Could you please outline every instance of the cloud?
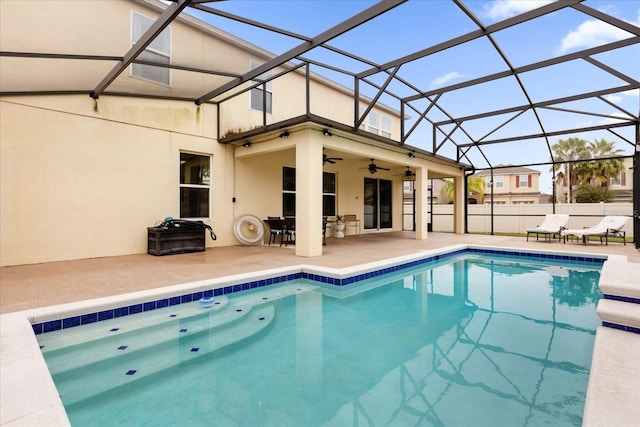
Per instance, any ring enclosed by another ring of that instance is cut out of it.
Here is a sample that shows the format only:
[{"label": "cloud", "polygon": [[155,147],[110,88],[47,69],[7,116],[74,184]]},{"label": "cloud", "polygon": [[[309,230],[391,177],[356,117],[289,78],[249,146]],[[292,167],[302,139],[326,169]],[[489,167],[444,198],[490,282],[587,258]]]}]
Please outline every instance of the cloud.
[{"label": "cloud", "polygon": [[640,97],[640,89],[632,89],[630,90],[629,90],[621,92],[622,95],[638,97]]},{"label": "cloud", "polygon": [[482,15],[494,21],[505,19],[540,7],[552,2],[554,0],[495,0],[491,2],[483,5]]},{"label": "cloud", "polygon": [[599,124],[614,124],[619,123],[622,121],[626,121],[633,120],[633,117],[630,116],[622,112],[618,111],[613,111],[608,114],[612,117],[603,118],[600,122]]},{"label": "cloud", "polygon": [[632,97],[640,97],[640,89],[633,89],[621,92],[620,92],[616,94],[611,94],[606,96],[605,98],[609,101],[616,104],[619,104],[623,102],[625,96]]},{"label": "cloud", "polygon": [[[625,97],[640,97],[640,89],[633,89],[613,94],[609,94],[604,98],[612,103],[619,105],[623,103]],[[629,120],[634,118],[621,111],[616,110],[608,114],[613,117],[608,118],[605,118],[599,123],[602,124],[619,123],[619,120],[615,119],[614,117],[617,117],[621,120]]]},{"label": "cloud", "polygon": [[587,48],[630,37],[632,34],[599,20],[588,20],[579,25],[576,29],[572,30],[561,40],[561,44],[557,51],[559,53],[563,53],[580,48]]},{"label": "cloud", "polygon": [[[596,19],[585,21],[575,29],[570,31],[561,41],[561,45],[556,51],[557,55],[580,48],[588,48],[623,39],[628,38],[634,35],[619,28]],[[635,22],[629,22],[634,25],[640,26],[640,9],[637,18]]]},{"label": "cloud", "polygon": [[437,78],[431,82],[430,86],[432,89],[444,86],[447,83],[453,80],[458,79],[464,77],[464,74],[462,74],[456,71],[454,71],[446,74],[442,76]]},{"label": "cloud", "polygon": [[617,104],[621,103],[623,99],[621,96],[615,95],[609,95],[604,98],[606,99],[610,102]]}]

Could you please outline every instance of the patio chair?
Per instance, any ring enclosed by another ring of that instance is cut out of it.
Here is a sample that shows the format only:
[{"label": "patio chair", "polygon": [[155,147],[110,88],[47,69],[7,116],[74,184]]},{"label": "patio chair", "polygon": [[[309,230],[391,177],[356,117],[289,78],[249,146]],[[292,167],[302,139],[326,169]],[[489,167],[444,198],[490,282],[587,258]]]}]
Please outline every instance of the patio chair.
[{"label": "patio chair", "polygon": [[596,226],[579,229],[568,229],[562,230],[561,234],[565,243],[569,236],[581,237],[584,245],[586,245],[590,236],[596,236],[600,238],[601,245],[604,237],[607,246],[608,244],[608,237],[621,237],[625,246],[626,244],[626,233],[622,229],[628,221],[630,217],[622,216],[605,216]]},{"label": "patio chair", "polygon": [[345,226],[345,231],[350,226],[354,227],[357,235],[359,236],[361,232],[360,220],[359,220],[355,214],[345,214],[343,219]]},{"label": "patio chair", "polygon": [[323,246],[326,246],[326,234],[328,221],[328,217],[327,216],[323,216],[322,225],[322,241]]},{"label": "patio chair", "polygon": [[284,220],[279,217],[273,217],[269,216],[267,220],[264,221],[269,225],[270,232],[269,245],[276,242],[277,236],[280,236],[280,244],[281,246],[284,236],[285,228],[284,224]]},{"label": "patio chair", "polygon": [[539,235],[543,235],[547,237],[549,242],[557,234],[560,239],[560,233],[565,227],[569,219],[569,215],[565,214],[546,214],[542,224],[537,227],[528,229],[527,230],[527,242],[529,239],[529,234],[536,234],[536,240],[538,240]]},{"label": "patio chair", "polygon": [[284,218],[284,231],[282,240],[284,240],[285,247],[290,243],[295,244],[295,232],[296,234],[295,225],[295,217],[289,216]]}]

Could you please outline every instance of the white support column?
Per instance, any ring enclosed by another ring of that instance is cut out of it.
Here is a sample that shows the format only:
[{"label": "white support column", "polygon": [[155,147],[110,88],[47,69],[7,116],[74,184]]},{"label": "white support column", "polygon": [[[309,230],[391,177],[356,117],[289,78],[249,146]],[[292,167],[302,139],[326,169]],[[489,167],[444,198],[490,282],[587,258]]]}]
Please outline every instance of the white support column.
[{"label": "white support column", "polygon": [[416,223],[415,240],[427,240],[428,218],[428,205],[429,201],[428,199],[429,195],[428,188],[428,168],[417,167],[415,173],[416,173],[415,188],[416,217],[415,219]]},{"label": "white support column", "polygon": [[322,256],[322,180],[323,176],[322,153],[321,135],[315,131],[309,129],[305,135],[301,135],[300,141],[296,145],[296,255],[305,257]]},{"label": "white support column", "polygon": [[464,211],[465,200],[467,196],[464,190],[464,176],[465,175],[454,177],[455,188],[454,209],[454,233],[459,234],[464,234],[464,221],[465,209]]}]

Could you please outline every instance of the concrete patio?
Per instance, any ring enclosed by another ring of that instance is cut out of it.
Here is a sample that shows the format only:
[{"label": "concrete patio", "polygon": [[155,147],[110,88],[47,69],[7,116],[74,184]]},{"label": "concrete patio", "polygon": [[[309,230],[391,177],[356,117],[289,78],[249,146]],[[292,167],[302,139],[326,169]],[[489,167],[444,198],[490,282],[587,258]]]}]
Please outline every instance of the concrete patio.
[{"label": "concrete patio", "polygon": [[209,248],[204,252],[157,257],[145,254],[90,259],[0,268],[0,313],[5,313],[143,290],[242,273],[300,264],[342,268],[432,249],[464,243],[542,250],[623,255],[631,262],[640,264],[640,253],[633,244],[611,243],[607,245],[596,243],[585,245],[576,242],[538,241],[521,237],[442,233],[430,233],[427,240],[415,241],[413,232],[389,232],[328,239],[322,257],[306,258],[295,256],[293,248],[275,245]]}]

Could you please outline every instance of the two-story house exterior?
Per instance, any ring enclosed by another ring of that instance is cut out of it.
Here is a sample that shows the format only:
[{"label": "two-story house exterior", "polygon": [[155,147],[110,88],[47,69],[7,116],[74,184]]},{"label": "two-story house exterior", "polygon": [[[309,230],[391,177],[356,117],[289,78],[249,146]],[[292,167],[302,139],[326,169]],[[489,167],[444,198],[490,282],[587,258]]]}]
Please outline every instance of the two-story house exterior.
[{"label": "two-story house exterior", "polygon": [[623,160],[624,164],[623,170],[618,173],[617,176],[610,178],[608,184],[611,195],[611,202],[628,202],[633,200],[633,158],[628,157]]},{"label": "two-story house exterior", "polygon": [[[623,168],[614,176],[609,178],[605,185],[608,187],[610,197],[609,202],[629,202],[633,200],[633,158],[628,157],[623,159]],[[568,193],[568,188],[562,180],[558,180],[555,184],[555,188],[558,200],[563,202],[567,201]],[[579,186],[574,185],[571,189],[571,203],[575,203],[575,192]],[[604,185],[597,179],[595,178],[590,181],[591,185],[598,186]]]},{"label": "two-story house exterior", "polygon": [[[229,93],[195,102],[213,89],[242,76],[275,56],[191,16],[182,13],[145,48],[136,61],[120,69],[119,65],[169,6],[157,0],[127,0],[104,2],[77,0],[68,8],[63,1],[24,2],[16,1],[0,2],[0,99],[0,249],[2,266],[141,253],[148,251],[146,229],[167,217],[199,219],[212,226],[219,239],[206,241],[208,247],[240,244],[234,233],[237,219],[246,213],[261,218],[296,214],[296,255],[317,256],[322,254],[321,224],[323,215],[357,214],[367,233],[402,229],[402,172],[409,166],[416,174],[416,239],[426,239],[428,178],[453,177],[461,191],[463,173],[455,162],[398,144],[401,118],[398,111],[376,102],[360,129],[354,129],[354,93],[347,88],[288,62],[264,73]],[[462,232],[463,203],[456,203],[456,232]],[[387,169],[370,173],[367,167],[372,162]],[[383,193],[387,199],[383,205],[369,203]],[[324,162],[324,155],[343,159],[334,163]],[[361,112],[371,100],[360,96]],[[167,66],[151,66],[145,60]]]},{"label": "two-story house exterior", "polygon": [[484,198],[484,203],[491,203],[491,191],[493,187],[493,204],[538,204],[540,199],[539,180],[540,182],[540,171],[525,167],[511,167],[499,165],[493,171],[493,181],[491,181],[491,170],[485,170],[477,172],[476,175],[480,176],[487,182]]}]

